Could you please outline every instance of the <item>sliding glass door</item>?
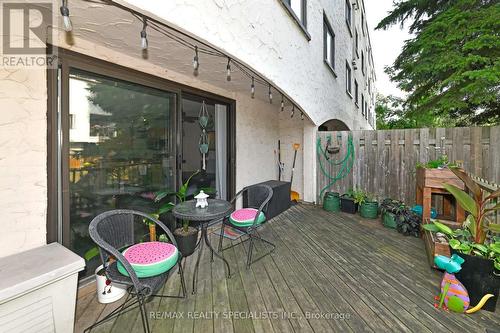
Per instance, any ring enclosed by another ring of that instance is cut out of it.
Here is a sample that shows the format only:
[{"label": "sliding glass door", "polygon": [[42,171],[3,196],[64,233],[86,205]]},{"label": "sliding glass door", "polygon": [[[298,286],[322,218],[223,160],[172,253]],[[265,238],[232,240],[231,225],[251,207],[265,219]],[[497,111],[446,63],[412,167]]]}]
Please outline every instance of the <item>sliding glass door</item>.
[{"label": "sliding glass door", "polygon": [[[234,194],[235,174],[235,130],[234,101],[229,100],[170,82],[166,80],[68,51],[60,50],[61,60],[60,69],[48,71],[49,110],[48,117],[48,195],[47,240],[59,242],[87,260],[87,266],[80,278],[91,276],[100,261],[94,244],[88,234],[89,223],[97,215],[108,210],[120,208],[140,210],[147,213],[157,210],[158,204],[154,202],[154,195],[158,190],[175,189],[196,170],[204,170],[192,179],[190,195],[202,187],[210,187],[216,190],[216,197],[228,199]],[[200,148],[200,109],[204,100],[207,107],[208,119],[205,125],[206,143],[205,165]]]},{"label": "sliding glass door", "polygon": [[70,68],[69,73],[69,153],[68,157],[69,173],[69,247],[75,252],[90,259],[87,263],[86,275],[92,274],[98,262],[97,257],[92,259],[94,245],[88,234],[88,226],[93,217],[107,210],[121,208],[139,210],[145,212],[153,212],[157,205],[152,198],[157,190],[176,188],[174,119],[176,94],[78,69]]},{"label": "sliding glass door", "polygon": [[[228,106],[224,103],[200,96],[188,94],[183,94],[181,106],[182,112],[182,168],[181,181],[185,182],[193,173],[198,172],[191,180],[188,190],[188,194],[192,194],[196,192],[200,189],[207,189],[211,190],[213,196],[222,199],[227,199],[227,172],[228,154],[227,149],[228,137],[227,132],[228,114],[227,116]],[[206,123],[200,120],[200,117],[207,117]]]}]

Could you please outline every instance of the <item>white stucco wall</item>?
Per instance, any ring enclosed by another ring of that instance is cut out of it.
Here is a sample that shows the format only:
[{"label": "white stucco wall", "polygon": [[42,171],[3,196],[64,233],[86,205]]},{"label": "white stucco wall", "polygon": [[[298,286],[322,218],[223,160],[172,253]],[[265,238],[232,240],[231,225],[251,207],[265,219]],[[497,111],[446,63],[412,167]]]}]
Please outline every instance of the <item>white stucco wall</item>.
[{"label": "white stucco wall", "polygon": [[[309,42],[279,0],[236,1],[232,0],[175,0],[160,2],[153,0],[117,0],[125,5],[130,5],[161,19],[206,41],[248,64],[292,97],[317,125],[333,118],[341,119],[351,128],[370,128],[369,124],[361,115],[361,110],[356,108],[352,99],[345,93],[345,62],[353,59],[354,38],[349,34],[344,15],[345,1],[315,0],[307,0],[307,29],[312,38]],[[323,61],[323,12],[328,18],[336,36],[336,78]],[[355,16],[360,16],[360,10],[354,11]],[[364,82],[360,82],[360,88],[364,88]],[[360,39],[367,38],[362,36],[360,29]]]},{"label": "white stucco wall", "polygon": [[0,257],[19,252],[43,245],[46,241],[47,175],[46,170],[47,153],[46,136],[47,127],[46,114],[47,97],[46,92],[46,73],[44,69],[10,69],[0,68],[0,212],[0,218],[2,230],[0,234]]}]

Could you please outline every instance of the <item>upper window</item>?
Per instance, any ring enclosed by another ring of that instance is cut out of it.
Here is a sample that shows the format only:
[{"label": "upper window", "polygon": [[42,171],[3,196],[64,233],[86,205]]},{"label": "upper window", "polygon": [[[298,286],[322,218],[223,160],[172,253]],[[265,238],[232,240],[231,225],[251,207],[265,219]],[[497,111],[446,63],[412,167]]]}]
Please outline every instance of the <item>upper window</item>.
[{"label": "upper window", "polygon": [[352,96],[352,76],[351,67],[350,67],[348,62],[346,60],[346,90],[348,94]]},{"label": "upper window", "polygon": [[364,76],[365,73],[365,58],[363,50],[361,53],[361,69]]},{"label": "upper window", "polygon": [[345,3],[345,16],[346,22],[348,26],[349,30],[351,30],[352,22],[352,7],[350,1],[351,0],[346,0]]},{"label": "upper window", "polygon": [[358,29],[355,29],[355,49],[357,57],[359,58],[359,36]]},{"label": "upper window", "polygon": [[365,101],[364,96],[365,95],[361,94],[361,106],[362,114],[364,117],[365,113]]},{"label": "upper window", "polygon": [[326,17],[324,17],[324,60],[333,70],[335,67],[335,35]]},{"label": "upper window", "polygon": [[365,34],[365,23],[364,14],[362,11],[361,16],[361,26],[363,34],[364,36]]},{"label": "upper window", "polygon": [[355,103],[358,107],[359,99],[359,86],[357,81],[355,78],[354,83],[354,89],[355,87],[354,91],[355,95],[354,94],[355,102]]},{"label": "upper window", "polygon": [[301,28],[303,29],[307,36],[310,41],[310,37],[306,30],[307,24],[307,0],[281,0],[282,2],[295,19],[297,20]]},{"label": "upper window", "polygon": [[364,103],[365,107],[364,105],[365,111],[365,115],[364,113],[365,119],[368,119],[368,110],[369,112],[367,102],[366,100]]}]

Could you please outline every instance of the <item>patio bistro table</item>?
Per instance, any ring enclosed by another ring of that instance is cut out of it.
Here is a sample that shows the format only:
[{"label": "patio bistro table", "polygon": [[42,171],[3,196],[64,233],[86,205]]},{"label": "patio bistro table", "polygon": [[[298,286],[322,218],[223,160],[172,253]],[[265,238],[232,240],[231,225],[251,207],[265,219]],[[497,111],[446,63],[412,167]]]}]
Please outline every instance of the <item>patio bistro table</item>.
[{"label": "patio bistro table", "polygon": [[208,226],[226,217],[233,211],[233,207],[228,201],[217,199],[208,199],[208,207],[202,208],[196,206],[196,200],[189,200],[176,205],[173,209],[172,214],[176,218],[200,223],[201,229],[201,236],[199,249],[193,277],[193,289],[192,294],[196,294],[196,285],[198,272],[198,268],[201,256],[203,244],[204,243],[210,248],[212,261],[214,254],[223,260],[227,268],[227,277],[230,278],[230,268],[228,263],[212,246],[208,238]]}]

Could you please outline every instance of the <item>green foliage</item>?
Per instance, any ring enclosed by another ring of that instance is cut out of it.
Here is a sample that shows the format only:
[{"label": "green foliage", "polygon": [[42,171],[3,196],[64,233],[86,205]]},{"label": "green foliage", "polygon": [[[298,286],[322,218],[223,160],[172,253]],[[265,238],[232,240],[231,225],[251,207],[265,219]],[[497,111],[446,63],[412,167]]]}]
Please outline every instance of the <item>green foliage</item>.
[{"label": "green foliage", "polygon": [[360,189],[350,189],[342,196],[345,197],[352,198],[356,204],[361,204],[365,202],[376,202],[377,200],[375,195],[371,193],[364,191]]},{"label": "green foliage", "polygon": [[450,247],[462,253],[466,254],[475,255],[491,259],[495,261],[495,267],[500,270],[500,239],[491,234],[500,232],[500,226],[495,224],[489,223],[488,215],[500,208],[499,204],[493,204],[493,201],[500,197],[500,190],[486,196],[481,188],[465,173],[461,169],[450,169],[463,181],[468,189],[472,193],[472,197],[464,191],[450,184],[444,184],[444,186],[455,198],[462,208],[468,212],[469,214],[461,229],[454,230],[436,220],[422,227],[430,232],[440,232],[446,235],[449,241]]},{"label": "green foliage", "polygon": [[435,169],[441,167],[447,166],[449,167],[453,167],[456,165],[453,163],[450,164],[447,156],[446,155],[442,155],[441,157],[435,160],[431,160],[426,163],[417,162],[416,164],[416,168],[420,168]]},{"label": "green foliage", "polygon": [[[409,24],[410,32],[416,36],[406,41],[402,51],[392,66],[386,71],[402,90],[409,93],[403,109],[403,115],[397,124],[404,128],[409,124],[415,127],[423,125],[426,121],[442,123],[448,126],[469,125],[492,125],[500,123],[500,33],[500,2],[491,0],[399,0],[395,5],[394,10],[378,24],[377,29],[384,29],[394,24]],[[417,126],[418,119],[424,120]]]},{"label": "green foliage", "polygon": [[[155,202],[160,202],[167,198],[175,196],[180,203],[186,201],[187,193],[191,179],[198,174],[201,170],[197,170],[184,182],[177,192],[170,190],[166,190],[157,192],[155,196]],[[156,213],[158,216],[162,214],[170,212],[175,207],[175,203],[169,201],[162,205]],[[210,187],[203,187],[198,189],[197,194],[202,190],[207,194],[215,194],[216,190]],[[182,222],[184,231],[187,232],[189,225],[189,220],[183,220]]]}]

